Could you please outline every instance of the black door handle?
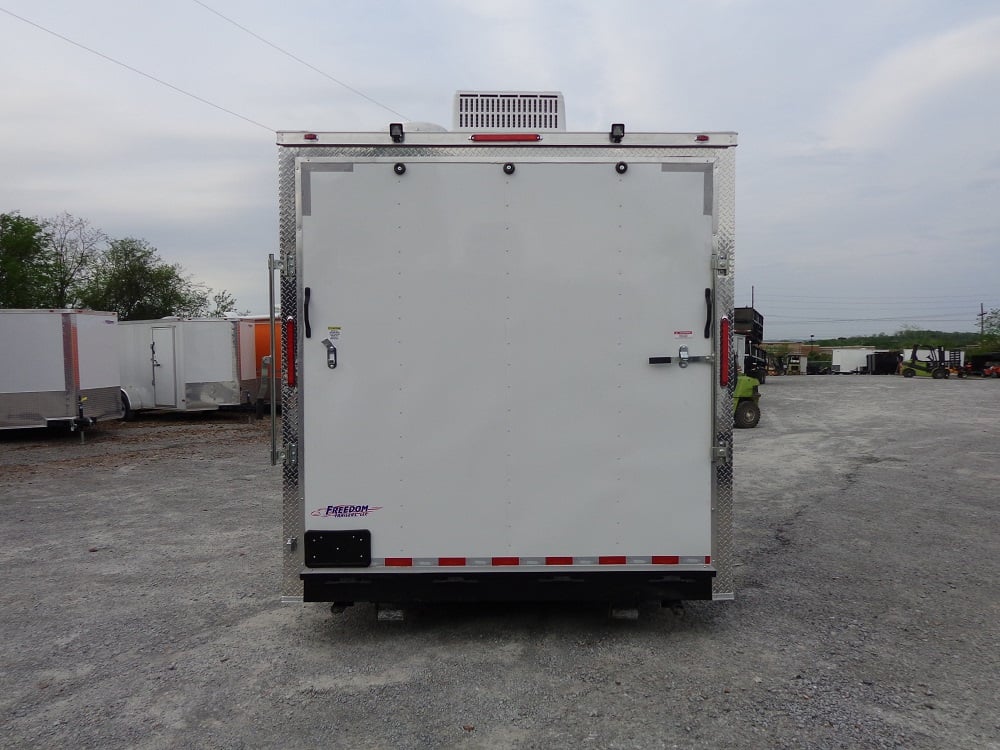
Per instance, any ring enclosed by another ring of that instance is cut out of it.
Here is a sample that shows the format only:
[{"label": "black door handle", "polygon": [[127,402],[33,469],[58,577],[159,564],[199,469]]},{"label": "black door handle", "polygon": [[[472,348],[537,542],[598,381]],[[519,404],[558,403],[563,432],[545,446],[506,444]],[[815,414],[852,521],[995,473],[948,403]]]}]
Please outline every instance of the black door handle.
[{"label": "black door handle", "polygon": [[311,328],[309,316],[309,306],[311,295],[311,291],[310,287],[305,287],[304,290],[303,311],[304,315],[305,337],[310,339],[311,335]]},{"label": "black door handle", "polygon": [[704,338],[707,339],[711,338],[712,319],[713,315],[712,290],[709,288],[705,288],[705,299],[707,311],[706,321],[704,331]]}]

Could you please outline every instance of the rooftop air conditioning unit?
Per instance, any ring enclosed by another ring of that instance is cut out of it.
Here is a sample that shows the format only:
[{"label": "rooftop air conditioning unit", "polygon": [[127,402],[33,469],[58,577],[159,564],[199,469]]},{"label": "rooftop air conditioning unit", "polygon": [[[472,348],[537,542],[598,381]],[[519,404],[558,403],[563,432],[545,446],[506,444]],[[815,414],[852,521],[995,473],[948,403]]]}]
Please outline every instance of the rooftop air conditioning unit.
[{"label": "rooftop air conditioning unit", "polygon": [[530,132],[549,131],[565,131],[564,96],[559,92],[502,92],[458,91],[455,96],[454,117],[454,131],[500,132],[526,131]]}]

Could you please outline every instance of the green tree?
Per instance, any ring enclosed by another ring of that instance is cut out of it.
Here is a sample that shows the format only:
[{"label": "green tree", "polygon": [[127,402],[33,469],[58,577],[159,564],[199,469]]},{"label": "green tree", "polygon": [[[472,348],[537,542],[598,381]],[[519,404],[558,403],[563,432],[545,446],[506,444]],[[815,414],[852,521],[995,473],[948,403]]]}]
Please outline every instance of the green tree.
[{"label": "green tree", "polygon": [[993,337],[1000,337],[1000,308],[995,308],[984,314],[981,323],[983,335]]},{"label": "green tree", "polygon": [[41,223],[13,212],[0,214],[0,308],[31,308],[47,306],[44,277],[45,232]]},{"label": "green tree", "polygon": [[54,218],[44,222],[46,233],[45,251],[39,281],[44,285],[47,301],[45,306],[59,308],[80,306],[82,292],[93,273],[101,248],[107,239],[103,231],[91,226],[88,220],[77,218],[65,212]]},{"label": "green tree", "polygon": [[982,317],[981,321],[977,319],[976,323],[981,325],[982,336],[973,350],[979,352],[991,352],[1000,351],[1000,308],[994,308],[985,313]]},{"label": "green tree", "polygon": [[91,309],[117,312],[120,320],[154,319],[169,316],[204,316],[208,309],[207,291],[205,287],[192,281],[178,264],[168,264],[159,257],[158,251],[145,240],[134,238],[125,238],[111,241],[106,249],[97,256],[92,276],[81,294],[82,303]]},{"label": "green tree", "polygon": [[223,317],[228,313],[237,312],[237,306],[235,298],[227,290],[223,289],[216,293],[209,292],[212,301],[211,308],[208,314],[212,317]]}]

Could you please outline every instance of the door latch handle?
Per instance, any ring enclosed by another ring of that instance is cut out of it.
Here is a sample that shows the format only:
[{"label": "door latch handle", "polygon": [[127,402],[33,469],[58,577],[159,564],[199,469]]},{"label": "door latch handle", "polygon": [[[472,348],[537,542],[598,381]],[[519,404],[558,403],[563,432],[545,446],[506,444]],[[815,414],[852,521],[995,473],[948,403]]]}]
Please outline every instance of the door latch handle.
[{"label": "door latch handle", "polygon": [[329,339],[324,339],[321,343],[327,348],[327,365],[329,369],[336,369],[338,363],[337,348]]},{"label": "door latch handle", "polygon": [[[678,355],[676,359],[677,364],[682,368],[686,368],[691,362],[703,362],[712,363],[716,360],[714,354],[700,355],[690,355],[688,347],[685,345],[679,347]],[[676,360],[672,357],[668,356],[654,356],[647,358],[650,365],[670,364]]]}]

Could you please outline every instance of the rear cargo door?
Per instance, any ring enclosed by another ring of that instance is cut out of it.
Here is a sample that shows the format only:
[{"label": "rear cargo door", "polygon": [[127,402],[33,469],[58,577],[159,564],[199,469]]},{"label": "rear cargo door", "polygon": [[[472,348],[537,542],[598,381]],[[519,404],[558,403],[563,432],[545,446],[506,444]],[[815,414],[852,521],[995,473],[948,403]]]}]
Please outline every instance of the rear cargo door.
[{"label": "rear cargo door", "polygon": [[402,176],[393,171],[393,161],[303,160],[299,188],[300,284],[309,288],[311,336],[302,340],[302,469],[306,529],[369,529],[375,561],[401,557],[431,565],[442,560],[541,560],[548,556],[616,559],[711,555],[713,365],[699,359],[715,351],[716,324],[705,300],[712,283],[712,162],[670,157],[632,160],[623,174],[614,159],[547,160],[533,155],[505,173],[504,159],[454,160],[427,155],[409,160]]}]

